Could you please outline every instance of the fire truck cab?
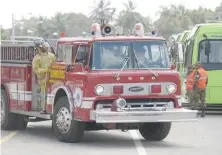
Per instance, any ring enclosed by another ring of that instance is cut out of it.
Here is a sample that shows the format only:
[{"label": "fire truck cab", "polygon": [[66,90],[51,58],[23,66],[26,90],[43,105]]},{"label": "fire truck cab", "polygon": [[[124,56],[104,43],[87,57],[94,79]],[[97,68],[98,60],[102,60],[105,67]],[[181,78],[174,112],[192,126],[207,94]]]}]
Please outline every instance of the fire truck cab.
[{"label": "fire truck cab", "polygon": [[48,75],[47,114],[40,114],[41,107],[39,101],[39,88],[35,74],[32,70],[31,62],[36,53],[33,43],[20,44],[16,43],[6,44],[2,44],[1,51],[1,125],[2,129],[25,129],[29,121],[33,121],[52,120],[53,131],[58,140],[64,142],[80,142],[84,134],[84,131],[121,129],[122,131],[134,129],[138,129],[143,137],[147,140],[163,140],[169,133],[171,126],[171,122],[186,121],[197,121],[197,111],[182,108],[181,103],[181,96],[180,77],[179,73],[171,68],[167,52],[166,42],[164,38],[144,36],[143,26],[140,24],[135,24],[135,35],[131,36],[119,36],[111,35],[112,28],[107,25],[102,30],[98,23],[92,24],[92,37],[86,38],[82,37],[74,38],[61,38],[57,41],[56,54],[56,62],[52,64]]}]

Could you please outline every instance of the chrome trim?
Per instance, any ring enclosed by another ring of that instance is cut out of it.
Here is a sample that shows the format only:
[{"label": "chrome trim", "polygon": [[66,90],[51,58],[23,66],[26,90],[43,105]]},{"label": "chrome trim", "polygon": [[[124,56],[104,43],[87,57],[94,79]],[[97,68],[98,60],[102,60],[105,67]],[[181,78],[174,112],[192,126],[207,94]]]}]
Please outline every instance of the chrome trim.
[{"label": "chrome trim", "polygon": [[198,111],[196,110],[190,110],[182,108],[183,109],[175,109],[163,111],[143,111],[123,112],[114,112],[100,111],[96,111],[94,110],[90,111],[90,119],[96,122],[97,123],[136,123],[155,122],[178,122],[193,121],[197,121],[198,113]]},{"label": "chrome trim", "polygon": [[[166,110],[168,108],[168,104],[172,102],[170,102],[145,102],[141,103],[126,103],[128,104],[124,107],[118,110],[125,111],[134,111],[138,110],[142,111],[147,110],[155,110],[153,111]],[[99,103],[98,103],[96,107],[97,112],[98,110],[102,110],[111,111],[111,107],[112,103],[107,104]],[[99,109],[97,109],[97,107],[98,105]]]},{"label": "chrome trim", "polygon": [[96,97],[83,97],[83,100],[88,101],[88,100],[91,101],[96,99]]},{"label": "chrome trim", "polygon": [[82,104],[80,108],[91,109],[92,109],[93,103],[93,101],[84,101],[83,99]]}]

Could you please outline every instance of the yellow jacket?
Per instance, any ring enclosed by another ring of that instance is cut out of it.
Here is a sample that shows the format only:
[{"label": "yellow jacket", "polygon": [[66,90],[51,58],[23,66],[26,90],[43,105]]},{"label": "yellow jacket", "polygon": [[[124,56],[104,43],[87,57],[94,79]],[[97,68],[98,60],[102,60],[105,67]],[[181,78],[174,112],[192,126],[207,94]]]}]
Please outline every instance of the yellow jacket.
[{"label": "yellow jacket", "polygon": [[36,74],[39,81],[40,80],[45,79],[46,75],[46,72],[47,74],[49,68],[53,62],[57,61],[56,60],[55,55],[50,52],[42,53],[39,49],[39,53],[33,58],[32,65],[33,70]]}]

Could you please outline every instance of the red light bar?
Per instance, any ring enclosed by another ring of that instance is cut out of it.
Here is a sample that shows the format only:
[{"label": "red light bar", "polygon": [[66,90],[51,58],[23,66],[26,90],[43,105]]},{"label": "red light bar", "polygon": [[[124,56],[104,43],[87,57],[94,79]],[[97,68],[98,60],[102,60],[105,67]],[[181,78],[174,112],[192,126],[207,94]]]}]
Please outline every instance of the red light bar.
[{"label": "red light bar", "polygon": [[61,32],[60,37],[62,37],[60,38],[65,37],[65,32]]}]

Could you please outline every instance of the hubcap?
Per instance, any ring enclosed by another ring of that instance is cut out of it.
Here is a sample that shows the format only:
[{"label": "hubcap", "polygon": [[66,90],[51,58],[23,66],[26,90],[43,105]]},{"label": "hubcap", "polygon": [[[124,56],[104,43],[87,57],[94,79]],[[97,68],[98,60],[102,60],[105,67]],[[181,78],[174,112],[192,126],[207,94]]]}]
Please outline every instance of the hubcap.
[{"label": "hubcap", "polygon": [[5,118],[5,108],[4,99],[3,101],[1,97],[0,101],[1,103],[1,123],[2,125]]},{"label": "hubcap", "polygon": [[68,132],[70,128],[71,124],[71,116],[69,111],[66,107],[62,107],[58,112],[56,120],[56,124],[58,128],[63,134]]}]

